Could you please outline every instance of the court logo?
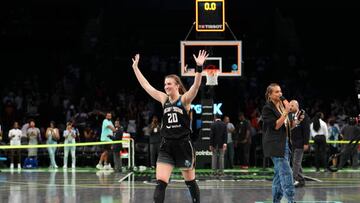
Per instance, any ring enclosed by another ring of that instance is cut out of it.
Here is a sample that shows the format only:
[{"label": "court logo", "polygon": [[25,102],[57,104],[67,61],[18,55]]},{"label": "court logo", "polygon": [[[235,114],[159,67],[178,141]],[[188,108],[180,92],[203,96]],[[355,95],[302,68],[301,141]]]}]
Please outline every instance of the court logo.
[{"label": "court logo", "polygon": [[196,156],[212,156],[212,152],[208,150],[203,150],[199,151],[196,151]]}]

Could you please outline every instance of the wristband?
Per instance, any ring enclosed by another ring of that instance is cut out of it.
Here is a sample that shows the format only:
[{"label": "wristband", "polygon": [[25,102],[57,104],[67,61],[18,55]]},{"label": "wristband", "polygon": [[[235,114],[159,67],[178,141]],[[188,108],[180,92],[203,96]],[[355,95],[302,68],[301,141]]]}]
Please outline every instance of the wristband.
[{"label": "wristband", "polygon": [[195,71],[196,72],[197,72],[201,73],[203,70],[203,66],[198,66],[197,64]]}]

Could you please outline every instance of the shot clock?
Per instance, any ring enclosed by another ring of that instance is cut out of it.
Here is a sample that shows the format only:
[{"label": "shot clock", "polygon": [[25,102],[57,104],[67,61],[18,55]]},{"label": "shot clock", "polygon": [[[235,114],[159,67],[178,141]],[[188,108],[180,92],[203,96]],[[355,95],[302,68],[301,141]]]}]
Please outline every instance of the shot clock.
[{"label": "shot clock", "polygon": [[224,0],[196,0],[196,31],[199,32],[223,32],[225,29],[225,17]]}]

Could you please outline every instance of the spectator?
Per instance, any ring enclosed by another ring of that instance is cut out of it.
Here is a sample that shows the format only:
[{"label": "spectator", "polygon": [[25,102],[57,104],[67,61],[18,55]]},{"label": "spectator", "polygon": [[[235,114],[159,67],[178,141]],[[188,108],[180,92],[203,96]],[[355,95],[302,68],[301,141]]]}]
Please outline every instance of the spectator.
[{"label": "spectator", "polygon": [[[336,117],[332,117],[331,119],[330,117],[328,124],[329,140],[332,141],[337,141],[341,139],[340,130],[338,126],[337,124],[336,126]],[[335,168],[337,167],[337,157],[334,157],[334,154],[335,155],[340,152],[340,148],[339,144],[335,143],[331,143],[333,144],[329,144],[329,153],[332,158],[333,156],[332,162],[332,167]]]},{"label": "spectator", "polygon": [[[71,122],[67,122],[66,129],[63,133],[63,137],[65,138],[64,144],[75,144],[76,142],[76,134],[77,134],[73,127]],[[64,149],[64,161],[63,168],[66,169],[69,167],[67,165],[68,161],[68,157],[69,151],[71,151],[72,161],[72,168],[74,169],[76,166],[76,146],[65,146]]]},{"label": "spectator", "polygon": [[220,115],[215,115],[215,118],[214,123],[211,124],[210,139],[210,149],[212,152],[212,169],[214,170],[214,174],[217,175],[223,175],[224,163],[224,154],[227,147],[227,127],[225,123],[220,119]]},{"label": "spectator", "polygon": [[[346,145],[342,145],[342,152],[344,152],[340,157],[340,162],[338,168],[341,169],[344,167],[349,158],[352,158],[352,167],[357,170],[359,162],[358,149],[359,148],[353,146],[349,144],[344,144]],[[341,131],[342,137],[343,135],[343,140],[347,140],[349,141],[357,138],[358,140],[360,133],[360,129],[356,124],[356,119],[353,117],[349,117],[348,120],[348,124],[344,126],[342,130]]]},{"label": "spectator", "polygon": [[[112,116],[111,112],[107,112],[106,114],[106,118],[103,121],[102,126],[101,137],[100,141],[103,142],[110,142],[112,141],[111,138],[116,130],[111,120]],[[105,169],[107,170],[112,169],[110,164],[108,156],[109,156],[109,152],[111,149],[111,145],[107,144],[103,145],[102,144],[103,150],[103,151],[100,157],[99,163],[97,164],[96,168],[99,169]]]},{"label": "spectator", "polygon": [[[114,144],[113,147],[113,154],[114,166],[114,170],[117,172],[122,172],[122,162],[120,154],[120,152],[122,149],[122,145],[121,143],[119,144]],[[123,128],[120,124],[120,120],[118,118],[115,122],[115,130],[114,135],[112,139],[112,140],[117,141],[122,140],[123,132]]]},{"label": "spectator", "polygon": [[[51,120],[50,125],[47,129],[45,135],[47,140],[46,143],[50,145],[57,144],[57,142],[60,138],[60,136],[58,128],[55,127],[55,122]],[[56,147],[48,147],[48,150],[50,162],[50,168],[58,168],[55,157],[56,153]]]},{"label": "spectator", "polygon": [[[29,142],[27,143],[30,145],[36,145],[38,144],[38,140],[40,136],[40,132],[39,128],[35,127],[35,122],[34,120],[30,120],[29,124],[29,128],[26,130],[26,134],[28,138]],[[32,157],[37,158],[37,148],[29,148],[28,151],[28,157]]]},{"label": "spectator", "polygon": [[294,126],[291,130],[292,152],[292,162],[293,176],[295,181],[294,184],[295,187],[301,187],[305,186],[305,179],[303,173],[302,167],[302,163],[304,151],[307,151],[309,147],[310,131],[310,120],[306,112],[299,109],[299,104],[295,99],[290,102],[290,112],[292,122],[294,122],[293,126]]},{"label": "spectator", "polygon": [[[8,134],[8,136],[10,140],[10,145],[13,146],[17,146],[21,145],[21,141],[22,133],[20,129],[19,130],[19,126],[18,122],[14,122],[13,129],[10,130]],[[18,169],[21,169],[21,149],[11,149],[11,160],[10,169],[13,169],[14,167],[14,163],[15,152],[17,155],[17,165]]]},{"label": "spectator", "polygon": [[320,170],[320,166],[324,168],[324,171],[327,171],[327,167],[326,156],[327,156],[326,151],[326,141],[328,137],[328,131],[327,124],[322,120],[324,116],[322,112],[318,112],[314,117],[312,122],[310,125],[310,133],[311,137],[314,141],[315,155],[315,161],[316,171],[319,172]]},{"label": "spectator", "polygon": [[151,167],[156,167],[156,162],[160,148],[161,137],[160,134],[160,125],[158,119],[158,117],[154,115],[152,118],[152,120],[150,126],[151,131],[149,140],[150,146],[150,159]]},{"label": "spectator", "polygon": [[234,143],[233,145],[234,139],[233,137],[235,129],[234,125],[230,122],[230,118],[227,116],[225,116],[224,119],[224,123],[226,124],[227,128],[227,149],[225,153],[225,168],[229,168],[232,169],[234,165]]},{"label": "spectator", "polygon": [[239,116],[239,121],[236,127],[236,139],[235,144],[237,152],[237,157],[239,161],[240,167],[240,168],[244,169],[248,169],[249,165],[249,160],[251,141],[251,128],[249,120],[246,119],[244,113],[240,111]]}]

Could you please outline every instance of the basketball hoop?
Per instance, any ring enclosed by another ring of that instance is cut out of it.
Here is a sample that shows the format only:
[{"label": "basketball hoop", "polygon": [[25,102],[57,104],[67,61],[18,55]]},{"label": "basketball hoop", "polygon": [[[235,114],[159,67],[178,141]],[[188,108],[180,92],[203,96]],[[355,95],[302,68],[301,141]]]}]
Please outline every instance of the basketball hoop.
[{"label": "basketball hoop", "polygon": [[214,86],[218,85],[218,70],[216,69],[206,69],[204,70],[206,74],[206,85],[209,86]]}]

